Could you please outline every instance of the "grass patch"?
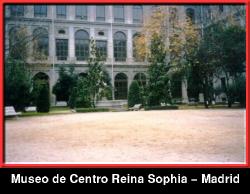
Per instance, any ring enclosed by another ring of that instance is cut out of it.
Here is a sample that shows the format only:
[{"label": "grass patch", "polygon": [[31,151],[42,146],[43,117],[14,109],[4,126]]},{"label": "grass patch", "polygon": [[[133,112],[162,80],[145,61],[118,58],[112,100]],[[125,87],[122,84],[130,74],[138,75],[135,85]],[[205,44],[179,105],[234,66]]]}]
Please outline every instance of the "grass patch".
[{"label": "grass patch", "polygon": [[49,112],[48,113],[34,112],[21,112],[23,113],[19,116],[22,117],[37,116],[45,116],[50,115],[63,114],[67,114],[72,113],[70,108],[68,107],[51,107]]},{"label": "grass patch", "polygon": [[[221,104],[209,105],[209,109],[236,109],[243,108],[238,104],[233,104],[231,108],[228,108],[227,104],[225,104],[219,103]],[[179,109],[183,110],[188,109],[206,109],[204,105],[205,104],[199,104],[201,103],[193,105],[189,104],[185,104],[179,105]]]},{"label": "grass patch", "polygon": [[57,111],[63,111],[70,110],[70,108],[68,107],[58,107],[54,106],[50,108],[51,113],[52,112]]},{"label": "grass patch", "polygon": [[168,106],[153,106],[143,108],[146,110],[177,110],[178,108],[178,106],[174,105],[170,105]]},{"label": "grass patch", "polygon": [[109,112],[109,109],[107,108],[76,108],[76,112],[82,113],[89,112]]}]

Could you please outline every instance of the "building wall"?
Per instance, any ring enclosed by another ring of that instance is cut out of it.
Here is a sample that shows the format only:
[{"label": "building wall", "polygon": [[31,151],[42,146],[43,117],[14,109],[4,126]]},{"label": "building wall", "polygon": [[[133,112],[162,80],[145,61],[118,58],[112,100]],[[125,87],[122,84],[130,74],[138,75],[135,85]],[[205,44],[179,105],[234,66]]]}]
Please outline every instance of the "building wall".
[{"label": "building wall", "polygon": [[[31,36],[34,29],[41,27],[47,30],[49,35],[49,56],[47,60],[40,61],[34,60],[31,52],[28,58],[29,67],[34,75],[39,72],[45,72],[49,77],[51,91],[53,86],[58,78],[59,66],[67,67],[74,66],[77,73],[87,72],[87,61],[77,61],[75,54],[75,31],[82,29],[88,32],[90,37],[96,40],[107,40],[107,59],[105,63],[106,68],[111,77],[121,72],[126,74],[128,78],[128,87],[131,83],[135,75],[141,72],[146,73],[148,65],[147,62],[136,62],[133,58],[133,35],[141,30],[142,24],[133,23],[133,5],[128,5],[124,6],[125,19],[124,22],[120,23],[115,22],[113,16],[113,6],[109,5],[105,6],[105,21],[96,21],[96,6],[92,5],[87,6],[88,12],[87,20],[76,19],[75,14],[75,10],[76,6],[72,5],[67,6],[67,15],[65,19],[58,19],[56,16],[56,6],[47,5],[47,17],[34,17],[34,6],[28,5],[24,7],[24,16],[20,17],[12,17],[10,14],[10,7],[5,5],[5,45],[7,49],[9,45],[9,32],[12,27],[17,26],[27,26],[27,34]],[[204,30],[206,25],[215,17],[223,18],[227,16],[232,9],[232,6],[223,6],[223,11],[219,10],[219,6],[196,6],[192,5],[178,6],[170,5],[172,6],[163,6],[168,13],[170,13],[171,8],[176,8],[179,20],[185,18],[187,9],[192,9],[194,12],[194,21],[201,30]],[[119,31],[123,32],[127,38],[127,57],[125,62],[116,62],[113,57],[113,35]],[[57,38],[64,38],[68,39],[68,58],[64,61],[59,61],[56,56],[55,39]],[[145,5],[143,7],[143,20],[145,20],[152,10],[157,8],[157,6]],[[183,81],[182,89],[182,98],[183,102],[188,102],[187,91],[186,93],[187,86],[185,81]],[[63,29],[66,34],[59,34],[58,31]],[[102,36],[98,35],[98,31],[103,31],[104,35]],[[172,30],[167,20],[167,29]],[[30,44],[29,48],[32,52],[32,44]],[[8,48],[5,52],[6,56],[8,55]],[[113,74],[112,71],[112,65],[113,67]]]}]

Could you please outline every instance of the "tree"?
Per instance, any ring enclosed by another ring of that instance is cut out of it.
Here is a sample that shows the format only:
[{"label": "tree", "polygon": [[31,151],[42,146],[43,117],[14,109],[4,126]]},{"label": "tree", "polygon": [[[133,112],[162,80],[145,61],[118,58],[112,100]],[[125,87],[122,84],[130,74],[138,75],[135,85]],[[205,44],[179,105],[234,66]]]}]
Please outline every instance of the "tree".
[{"label": "tree", "polygon": [[45,82],[43,83],[41,83],[40,86],[38,94],[37,102],[36,106],[37,104],[37,112],[49,112],[50,107],[49,90],[48,84]]},{"label": "tree", "polygon": [[149,59],[150,65],[148,69],[148,73],[149,77],[147,89],[148,94],[148,98],[147,103],[151,106],[158,105],[162,102],[166,103],[170,103],[171,101],[169,82],[169,78],[167,74],[168,70],[168,66],[167,68],[165,60],[166,55],[166,51],[164,43],[161,36],[157,34],[153,34],[153,35],[150,47],[150,54]]},{"label": "tree", "polygon": [[86,86],[91,100],[91,105],[94,109],[95,107],[95,105],[102,90],[109,86],[107,85],[109,84],[106,83],[110,81],[108,77],[107,78],[107,73],[105,73],[105,70],[103,66],[103,62],[101,57],[97,50],[95,42],[93,39],[91,39],[90,44],[91,49],[90,52],[90,56],[88,59],[88,64],[89,68],[88,70],[86,80],[87,78],[87,83],[83,82]]},{"label": "tree", "polygon": [[[141,55],[141,57],[147,56],[149,62],[151,63],[149,59],[152,51],[151,46],[153,37],[157,35],[161,40],[162,44],[166,45],[163,55],[164,60],[159,63],[169,66],[166,69],[162,68],[167,75],[162,82],[170,80],[174,84],[179,83],[184,79],[186,79],[194,84],[197,83],[196,75],[192,74],[195,68],[193,67],[197,62],[196,56],[200,39],[199,34],[197,28],[190,18],[184,18],[184,20],[178,19],[177,14],[177,7],[170,7],[169,12],[170,10],[171,14],[166,14],[168,13],[164,6],[159,8],[155,10],[147,19],[144,25],[139,37],[135,39],[136,43],[135,43],[137,55]],[[169,89],[169,83],[165,85],[166,89],[165,97],[169,96],[167,101],[170,101],[171,96],[171,92]],[[170,87],[175,91],[171,91],[176,93],[176,87]],[[177,76],[178,74],[179,80],[175,80]],[[169,24],[167,25],[166,21],[169,21]],[[200,88],[197,85],[196,88]]]},{"label": "tree", "polygon": [[140,92],[140,87],[137,81],[133,81],[130,86],[129,88],[128,99],[128,105],[129,107],[133,107],[136,104],[142,104],[142,100]]},{"label": "tree", "polygon": [[74,68],[70,68],[68,72],[62,67],[60,67],[59,73],[59,77],[56,83],[53,87],[53,91],[52,89],[53,94],[55,94],[57,98],[57,101],[64,101],[68,102],[69,100],[70,95],[73,88],[76,84],[77,77],[74,73]]},{"label": "tree", "polygon": [[32,80],[27,66],[28,50],[30,44],[33,43],[39,34],[37,36],[33,36],[27,35],[27,28],[23,26],[16,26],[10,29],[9,36],[9,45],[4,48],[8,54],[5,61],[5,104],[7,105],[14,106],[17,111],[23,111],[25,107],[29,105],[33,99],[31,91],[32,85]]},{"label": "tree", "polygon": [[245,33],[245,29],[242,27],[238,25],[232,25],[228,26],[222,26],[221,32],[217,35],[220,40],[218,44],[220,55],[219,73],[221,73],[222,72],[226,79],[226,85],[225,92],[227,96],[228,100],[228,107],[232,107],[231,106],[234,101],[232,86],[230,86],[230,78],[233,81],[235,86],[237,85],[236,82],[237,82],[239,77],[245,72],[245,64],[244,64],[246,60],[245,45],[246,40]]},{"label": "tree", "polygon": [[220,22],[215,22],[217,23],[212,23],[209,27],[205,29],[203,38],[201,44],[199,48],[198,57],[199,63],[197,64],[200,74],[202,77],[202,87],[204,91],[204,95],[205,101],[211,100],[211,90],[213,79],[214,77],[218,77],[225,76],[225,86],[224,91],[227,97],[228,107],[230,107],[234,101],[235,91],[235,83],[230,83],[231,81],[236,82],[236,79],[240,76],[245,72],[245,33],[244,29],[240,26],[236,25],[227,24]]},{"label": "tree", "polygon": [[25,107],[29,105],[30,101],[31,82],[30,75],[25,66],[24,62],[20,60],[11,59],[9,58],[6,64],[5,69],[5,105],[14,106],[14,108],[18,111],[23,111]]},{"label": "tree", "polygon": [[203,38],[198,48],[197,56],[198,62],[193,66],[199,73],[198,77],[200,81],[197,83],[200,83],[201,90],[203,91],[204,99],[204,105],[207,109],[209,106],[208,102],[210,102],[213,100],[211,99],[212,93],[211,95],[213,79],[216,71],[218,62],[218,61],[213,57],[217,55],[215,47],[215,43],[213,39],[213,33],[214,32],[209,29],[207,29],[204,34]]}]

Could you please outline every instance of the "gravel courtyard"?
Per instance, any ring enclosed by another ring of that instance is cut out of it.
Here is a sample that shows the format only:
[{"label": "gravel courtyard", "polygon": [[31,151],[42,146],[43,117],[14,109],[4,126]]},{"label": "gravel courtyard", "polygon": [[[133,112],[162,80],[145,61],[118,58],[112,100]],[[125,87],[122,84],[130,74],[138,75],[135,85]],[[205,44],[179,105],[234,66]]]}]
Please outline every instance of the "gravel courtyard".
[{"label": "gravel courtyard", "polygon": [[245,109],[240,109],[230,110],[224,109],[222,110],[177,110],[155,111],[123,112],[91,113],[81,113],[58,115],[35,117],[23,117],[16,119],[8,119],[5,123],[5,162],[10,163],[23,162],[27,163],[34,162],[70,162],[87,163],[98,162],[102,163],[107,162],[121,163],[126,162],[145,162],[152,163],[156,162],[169,163],[184,162],[193,163],[197,162],[214,163],[240,163],[245,162],[245,128],[244,119]]}]

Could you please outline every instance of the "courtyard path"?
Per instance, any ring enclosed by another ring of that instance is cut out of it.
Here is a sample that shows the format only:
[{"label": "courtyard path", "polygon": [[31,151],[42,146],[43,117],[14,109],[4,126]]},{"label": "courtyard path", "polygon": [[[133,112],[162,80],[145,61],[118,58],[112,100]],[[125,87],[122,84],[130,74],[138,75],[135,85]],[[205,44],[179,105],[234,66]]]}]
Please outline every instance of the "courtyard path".
[{"label": "courtyard path", "polygon": [[195,163],[196,162],[214,163],[234,162],[239,163],[245,161],[245,131],[244,118],[245,110],[241,109],[233,110],[179,110],[157,111],[124,112],[90,113],[81,113],[62,115],[58,115],[35,117],[24,117],[16,119],[6,120],[5,125],[5,157],[7,163],[26,162],[24,163],[37,162],[70,162],[87,163],[98,162],[102,163],[107,162],[123,163],[128,162],[147,162],[151,163],[158,162],[166,163],[183,162]]}]

